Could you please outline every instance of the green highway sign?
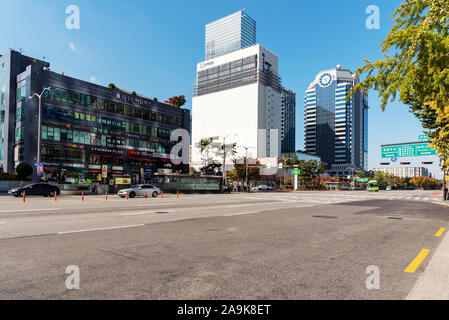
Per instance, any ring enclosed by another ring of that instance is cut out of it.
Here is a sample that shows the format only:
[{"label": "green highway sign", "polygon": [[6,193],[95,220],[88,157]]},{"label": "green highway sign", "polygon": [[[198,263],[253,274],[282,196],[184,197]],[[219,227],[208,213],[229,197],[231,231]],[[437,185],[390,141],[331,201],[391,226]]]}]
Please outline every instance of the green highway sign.
[{"label": "green highway sign", "polygon": [[428,143],[416,143],[412,144],[408,144],[388,146],[382,146],[382,158],[407,157],[425,156],[436,155],[436,150],[430,147]]},{"label": "green highway sign", "polygon": [[300,175],[301,174],[301,170],[292,170],[292,175]]}]

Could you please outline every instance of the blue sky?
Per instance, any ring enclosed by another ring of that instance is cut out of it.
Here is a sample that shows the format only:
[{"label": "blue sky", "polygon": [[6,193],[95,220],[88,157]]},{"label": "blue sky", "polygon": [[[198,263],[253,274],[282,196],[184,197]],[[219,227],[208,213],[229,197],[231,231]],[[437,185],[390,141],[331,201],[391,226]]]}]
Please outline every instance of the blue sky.
[{"label": "blue sky", "polygon": [[[173,0],[159,1],[137,0],[131,1],[77,0],[2,0],[0,4],[0,28],[3,32],[0,41],[0,54],[10,48],[23,49],[24,54],[37,58],[46,57],[54,71],[104,85],[114,82],[117,86],[163,100],[174,95],[185,94],[188,102],[186,107],[191,108],[192,88],[195,81],[196,63],[204,60],[204,24],[241,9],[246,8],[248,14],[257,21],[257,41],[279,56],[280,70],[283,85],[297,93],[297,147],[303,150],[303,97],[308,85],[320,70],[332,68],[338,64],[353,70],[360,66],[365,58],[372,60],[381,57],[379,44],[389,32],[391,25],[390,17],[401,0],[371,0],[271,1],[257,0],[241,1],[231,0],[223,1]],[[369,144],[369,166],[378,166],[380,162],[380,145],[397,142],[416,141],[423,129],[404,104],[397,102],[390,104],[385,112],[381,111],[377,94],[373,91],[370,95]],[[66,15],[65,10],[68,5],[79,5],[81,22],[79,30],[68,30],[65,26]],[[365,27],[366,7],[373,4],[380,8],[381,21],[379,30],[369,30]]]}]

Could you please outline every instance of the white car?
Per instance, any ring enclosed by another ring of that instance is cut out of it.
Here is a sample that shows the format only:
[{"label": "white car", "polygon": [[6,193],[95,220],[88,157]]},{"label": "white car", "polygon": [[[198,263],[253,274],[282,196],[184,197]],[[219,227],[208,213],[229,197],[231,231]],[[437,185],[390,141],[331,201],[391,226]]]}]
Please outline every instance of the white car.
[{"label": "white car", "polygon": [[137,196],[146,197],[144,196],[151,197],[156,197],[161,194],[161,192],[159,188],[149,184],[142,184],[140,185],[135,185],[130,188],[126,189],[123,189],[118,192],[118,195],[123,198],[124,198],[128,195],[129,198],[133,198]]}]

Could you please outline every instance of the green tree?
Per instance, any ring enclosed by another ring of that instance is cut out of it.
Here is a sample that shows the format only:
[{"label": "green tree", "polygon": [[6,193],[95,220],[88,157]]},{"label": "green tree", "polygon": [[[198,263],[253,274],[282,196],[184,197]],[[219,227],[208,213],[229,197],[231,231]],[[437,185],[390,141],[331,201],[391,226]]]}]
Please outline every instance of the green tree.
[{"label": "green tree", "polygon": [[108,88],[113,89],[117,89],[116,85],[114,83],[110,83],[108,86]]},{"label": "green tree", "polygon": [[410,110],[421,122],[431,140],[431,146],[438,151],[443,168],[447,169],[449,165],[449,42],[449,0],[405,0],[393,14],[394,22],[392,29],[386,38],[381,44],[381,51],[385,54],[384,59],[373,62],[365,60],[365,65],[357,70],[356,75],[366,74],[366,79],[355,87],[355,90],[367,92],[370,88],[378,91],[381,101],[381,106],[384,110],[389,100],[394,101],[398,93],[401,102],[409,106]]},{"label": "green tree", "polygon": [[24,180],[33,173],[33,168],[27,163],[23,163],[25,162],[21,163],[16,167],[16,172],[20,179]]}]

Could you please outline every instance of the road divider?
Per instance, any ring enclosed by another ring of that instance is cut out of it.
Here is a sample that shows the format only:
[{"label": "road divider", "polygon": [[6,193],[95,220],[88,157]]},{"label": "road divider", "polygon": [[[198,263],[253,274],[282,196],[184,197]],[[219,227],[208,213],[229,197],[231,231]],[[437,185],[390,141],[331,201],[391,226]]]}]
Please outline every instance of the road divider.
[{"label": "road divider", "polygon": [[418,255],[410,264],[404,271],[404,272],[409,273],[415,273],[416,271],[427,256],[429,254],[430,250],[428,249],[423,249]]},{"label": "road divider", "polygon": [[30,209],[12,210],[4,210],[0,211],[0,213],[9,213],[22,212],[26,212],[43,211],[57,211],[61,209],[57,208],[50,208],[48,209]]},{"label": "road divider", "polygon": [[438,229],[440,230],[435,234],[435,237],[441,237],[445,231],[447,229],[443,228]]}]

